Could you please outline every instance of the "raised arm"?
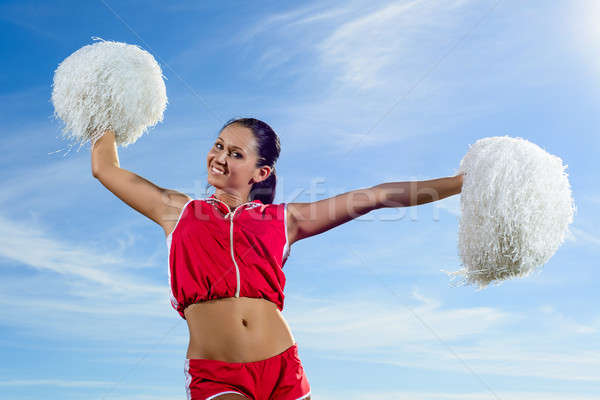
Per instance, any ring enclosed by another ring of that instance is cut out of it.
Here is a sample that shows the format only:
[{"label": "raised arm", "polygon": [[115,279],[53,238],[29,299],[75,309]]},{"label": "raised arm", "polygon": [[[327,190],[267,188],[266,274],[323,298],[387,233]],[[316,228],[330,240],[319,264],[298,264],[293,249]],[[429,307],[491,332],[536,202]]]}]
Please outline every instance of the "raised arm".
[{"label": "raised arm", "polygon": [[176,223],[180,210],[187,201],[191,199],[188,195],[172,190],[162,188],[134,173],[120,167],[115,137],[113,131],[106,131],[104,135],[93,144],[92,151],[92,175],[97,179],[109,190],[124,202],[142,214],[160,225],[165,231],[165,235],[168,235]]},{"label": "raised arm", "polygon": [[402,207],[418,205],[440,200],[449,196],[460,193],[462,186],[462,174],[457,176],[424,181],[393,182],[380,184],[369,188],[355,190],[326,199],[307,203],[287,203],[287,210],[288,241],[290,245],[296,241],[324,232],[378,208],[391,207]]}]

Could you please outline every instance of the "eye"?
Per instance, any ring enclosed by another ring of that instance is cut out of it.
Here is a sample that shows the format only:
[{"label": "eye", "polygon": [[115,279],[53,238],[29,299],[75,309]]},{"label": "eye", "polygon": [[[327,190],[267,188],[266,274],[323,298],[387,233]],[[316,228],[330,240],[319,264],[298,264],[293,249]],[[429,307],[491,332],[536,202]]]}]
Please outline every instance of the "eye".
[{"label": "eye", "polygon": [[[234,157],[239,158],[243,158],[242,154],[238,152],[235,151],[231,153],[237,155]],[[219,149],[220,149],[224,146],[219,142],[215,142],[215,147]]]}]

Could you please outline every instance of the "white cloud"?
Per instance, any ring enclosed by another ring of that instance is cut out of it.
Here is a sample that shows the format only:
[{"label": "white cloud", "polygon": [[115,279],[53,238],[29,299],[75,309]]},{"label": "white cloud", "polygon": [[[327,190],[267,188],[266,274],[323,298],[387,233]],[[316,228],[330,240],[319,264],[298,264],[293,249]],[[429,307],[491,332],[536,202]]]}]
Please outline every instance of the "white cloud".
[{"label": "white cloud", "polygon": [[600,245],[600,236],[595,235],[591,233],[587,232],[582,229],[572,226],[570,226],[569,229],[574,236],[574,240],[580,243],[586,243],[594,245]]},{"label": "white cloud", "polygon": [[410,44],[409,30],[425,29],[425,19],[416,13],[423,2],[419,0],[388,5],[368,14],[346,22],[316,46],[320,53],[321,61],[327,66],[333,67],[339,66],[341,73],[337,79],[366,90],[376,86],[380,86],[387,82],[380,72],[385,66],[390,65]]},{"label": "white cloud", "polygon": [[441,208],[458,217],[462,216],[461,215],[461,210],[460,195],[456,196],[450,196],[441,200],[435,202],[433,207]]},{"label": "white cloud", "polygon": [[[0,319],[3,324],[26,330],[30,335],[60,338],[84,338],[88,341],[113,339],[121,345],[125,344],[122,337],[132,335],[130,346],[154,343],[163,331],[170,331],[185,324],[169,305],[167,271],[164,270],[164,284],[155,284],[137,274],[132,274],[129,266],[136,263],[134,259],[116,256],[90,245],[76,245],[55,237],[45,230],[30,222],[17,223],[0,216],[0,257],[2,261],[3,279],[0,285]],[[170,343],[185,343],[185,337],[180,333],[167,338]],[[166,247],[163,268],[167,268]]]},{"label": "white cloud", "polygon": [[[233,35],[230,44],[241,44],[249,42],[261,33],[266,32],[268,33],[273,31],[274,27],[280,24],[285,26],[291,20],[295,18],[301,17],[305,14],[309,13],[319,7],[318,2],[304,7],[284,11],[271,14],[264,17],[257,22],[244,29],[244,30],[236,35]],[[320,11],[316,11],[317,14],[320,14]]]},{"label": "white cloud", "polygon": [[287,24],[287,26],[310,24],[317,22],[322,22],[326,20],[338,17],[348,13],[352,11],[352,6],[345,7],[339,6],[335,6],[335,8],[332,7],[331,9],[323,11],[317,11],[312,14],[305,17],[300,18]]},{"label": "white cloud", "polygon": [[304,339],[304,345],[324,351],[371,351],[381,347],[394,346],[409,342],[429,342],[437,337],[431,335],[430,327],[443,341],[452,341],[488,332],[493,328],[516,322],[524,317],[514,313],[509,313],[489,307],[472,307],[449,309],[442,309],[439,301],[424,296],[417,291],[413,291],[413,297],[421,302],[417,306],[407,305],[382,300],[380,294],[363,287],[361,292],[348,294],[342,298],[326,298],[321,300],[318,306],[306,305],[300,309],[288,303],[288,316]]},{"label": "white cloud", "polygon": [[[36,386],[44,386],[44,390],[50,390],[58,388],[64,389],[75,390],[80,388],[95,389],[100,389],[100,391],[93,394],[88,390],[85,397],[93,397],[104,398],[110,393],[110,399],[119,400],[181,400],[184,393],[180,394],[172,393],[171,385],[163,386],[144,384],[133,384],[120,382],[93,380],[76,380],[54,379],[7,379],[5,380],[0,380],[0,387],[13,387],[26,388],[31,391]],[[137,391],[135,395],[119,394],[118,391],[122,391],[126,389]],[[144,394],[139,392],[144,391],[153,392],[153,394]],[[52,397],[52,394],[57,392],[52,392],[45,397]],[[118,388],[117,393],[113,391]]]},{"label": "white cloud", "polygon": [[348,360],[363,363],[376,363],[406,367],[469,374],[471,370],[480,375],[531,377],[559,380],[600,382],[600,348],[587,341],[590,334],[596,332],[600,326],[599,318],[583,323],[556,312],[547,304],[543,306],[545,313],[538,313],[539,307],[509,312],[496,307],[442,307],[442,301],[427,296],[415,289],[411,295],[421,303],[414,305],[387,300],[378,291],[362,287],[360,292],[346,294],[342,297],[311,299],[295,296],[293,301],[288,301],[288,317],[303,348],[316,351],[322,357],[341,361]]},{"label": "white cloud", "polygon": [[600,29],[597,21],[597,17],[600,13],[600,3],[594,0],[578,0],[574,1],[566,2],[567,6],[562,11],[561,15],[565,22],[562,27],[563,35],[571,48],[580,58],[580,63],[581,67],[586,69],[590,79],[597,79],[600,68],[600,60],[597,56],[600,40]]},{"label": "white cloud", "polygon": [[103,387],[113,385],[115,382],[104,381],[82,380],[72,380],[50,379],[15,379],[11,380],[4,380],[0,381],[0,386],[17,386],[21,387],[26,386],[43,386],[70,387]]},{"label": "white cloud", "polygon": [[127,261],[96,249],[73,245],[51,237],[41,229],[28,223],[23,222],[17,223],[0,216],[0,236],[4,238],[0,243],[0,256],[35,269],[51,271],[58,274],[72,276],[104,286],[116,294],[135,296],[152,294],[157,295],[164,293],[165,288],[155,285],[138,283],[140,279],[127,276],[124,271],[109,272],[109,265],[121,264],[126,265]]},{"label": "white cloud", "polygon": [[514,391],[510,392],[504,391],[484,392],[459,392],[451,393],[447,392],[413,391],[374,390],[355,392],[341,390],[331,391],[315,388],[311,391],[318,400],[377,400],[381,399],[396,400],[500,400],[562,400],[566,399],[579,400],[597,400],[597,396],[576,393],[564,392],[524,392]]}]

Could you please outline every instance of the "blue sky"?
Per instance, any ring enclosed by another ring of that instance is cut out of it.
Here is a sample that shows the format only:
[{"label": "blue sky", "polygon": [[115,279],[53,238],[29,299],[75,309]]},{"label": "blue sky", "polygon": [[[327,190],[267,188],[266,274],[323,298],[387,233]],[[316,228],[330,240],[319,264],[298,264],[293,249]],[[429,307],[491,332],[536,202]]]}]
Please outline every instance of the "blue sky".
[{"label": "blue sky", "polygon": [[600,108],[600,4],[593,1],[446,1],[216,2],[4,1],[0,2],[1,101],[0,224],[0,399],[185,399],[183,366],[188,338],[187,326],[168,302],[166,242],[161,228],[120,201],[91,176],[89,146],[68,152],[50,101],[52,76],[60,61],[96,37],[139,45],[153,54],[164,71],[169,102],[163,121],[128,148],[119,149],[121,166],[163,186],[202,198],[206,182],[205,157],[222,124],[231,117],[252,116],[273,126],[281,141],[276,202],[309,202],[385,182],[423,180],[454,175],[468,147],[480,138],[503,135],[526,138],[564,160],[577,208],[570,236],[538,274],[477,291],[475,287],[453,287],[443,270],[460,269],[457,244],[460,196],[417,207],[378,210],[322,234],[295,243],[284,269],[287,277],[284,316],[292,329],[315,399],[510,400],[598,399],[600,392],[600,320],[597,285],[600,250],[598,168]]}]

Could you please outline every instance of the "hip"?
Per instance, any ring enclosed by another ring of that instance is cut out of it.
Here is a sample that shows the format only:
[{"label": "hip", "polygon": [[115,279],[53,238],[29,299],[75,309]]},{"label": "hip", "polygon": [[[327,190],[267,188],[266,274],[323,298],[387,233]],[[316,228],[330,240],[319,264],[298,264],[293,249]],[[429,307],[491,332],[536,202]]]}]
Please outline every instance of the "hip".
[{"label": "hip", "polygon": [[215,398],[226,398],[221,396],[227,393],[240,395],[251,400],[271,399],[284,400],[309,400],[311,390],[309,382],[298,353],[298,345],[294,344],[283,352],[263,360],[244,363],[230,363],[218,360],[196,359],[185,359],[184,369],[188,400],[205,400]]}]

